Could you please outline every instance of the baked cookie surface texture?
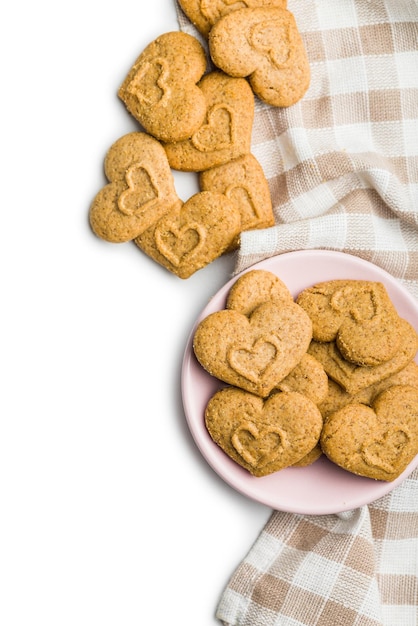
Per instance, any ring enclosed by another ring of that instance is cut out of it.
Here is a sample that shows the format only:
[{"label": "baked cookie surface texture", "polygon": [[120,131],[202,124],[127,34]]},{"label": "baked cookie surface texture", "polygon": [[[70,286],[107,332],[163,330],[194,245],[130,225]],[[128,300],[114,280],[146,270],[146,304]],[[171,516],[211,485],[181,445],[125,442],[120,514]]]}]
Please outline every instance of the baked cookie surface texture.
[{"label": "baked cookie surface texture", "polygon": [[288,392],[293,391],[303,394],[313,402],[318,405],[325,400],[328,394],[328,387],[329,379],[323,367],[320,362],[307,352],[293,370],[277,385],[277,389]]},{"label": "baked cookie surface texture", "polygon": [[117,140],[108,151],[104,163],[106,177],[111,182],[98,192],[92,203],[89,213],[90,224],[96,235],[109,242],[118,243],[133,240],[166,213],[170,211],[179,201],[174,185],[174,179],[164,149],[156,139],[145,133],[133,131]]},{"label": "baked cookie surface texture", "polygon": [[397,385],[405,385],[414,387],[418,389],[418,365],[415,361],[411,361],[408,365],[396,373],[387,377],[382,380],[361,389],[357,393],[351,394],[343,389],[340,385],[331,379],[328,380],[328,390],[324,399],[322,399],[318,406],[324,419],[334,412],[351,403],[360,403],[370,406],[377,395],[390,387]]},{"label": "baked cookie surface texture", "polygon": [[147,230],[134,240],[136,245],[148,255],[167,269],[181,278],[187,278],[225,252],[231,245],[240,231],[241,226],[240,211],[225,195],[211,192],[201,192],[196,194],[183,204],[179,204],[169,213],[165,215]]},{"label": "baked cookie surface texture", "polygon": [[286,377],[299,362],[307,350],[312,336],[311,323],[306,313],[293,302],[284,307],[280,307],[271,302],[267,302],[258,306],[248,317],[237,311],[224,309],[210,314],[199,323],[194,335],[193,346],[194,352],[202,367],[212,375],[222,381],[266,398],[284,377]]},{"label": "baked cookie surface texture", "polygon": [[377,396],[374,401],[372,407],[353,403],[335,412],[326,420],[321,435],[321,448],[330,460],[352,473],[383,481],[392,481],[402,473],[418,452],[418,388],[400,385],[391,387]]},{"label": "baked cookie surface texture", "polygon": [[418,334],[409,322],[401,319],[401,342],[394,357],[383,363],[372,367],[357,365],[346,360],[339,351],[335,341],[327,342],[312,341],[307,351],[319,361],[330,378],[341,385],[346,391],[353,394],[366,387],[379,382],[403,369],[414,359],[418,348]]},{"label": "baked cookie surface texture", "polygon": [[241,231],[255,229],[266,228],[274,225],[274,218],[271,197],[268,182],[258,161],[252,154],[248,154],[218,167],[211,168],[200,173],[199,182],[201,190],[218,192],[227,195],[237,206],[241,215]]},{"label": "baked cookie surface texture", "polygon": [[345,360],[358,365],[375,366],[388,361],[394,357],[400,346],[403,333],[401,320],[383,284],[378,282],[351,280],[335,280],[317,284],[298,295],[297,302],[308,312],[313,324],[313,339],[322,342],[334,341]]},{"label": "baked cookie surface texture", "polygon": [[231,287],[227,295],[226,308],[237,311],[245,315],[250,315],[255,308],[265,302],[273,302],[279,305],[286,305],[293,302],[293,298],[288,288],[280,278],[275,274],[268,271],[257,269],[246,272],[237,279]]},{"label": "baked cookie surface texture", "polygon": [[255,94],[263,101],[272,106],[283,107],[291,106],[300,100],[306,92],[310,83],[310,68],[305,48],[293,14],[286,10],[275,7],[259,7],[257,8],[244,8],[226,15],[218,20],[211,30],[208,38],[210,55],[215,65],[230,76],[247,77]]},{"label": "baked cookie surface texture", "polygon": [[200,127],[186,141],[165,142],[164,145],[170,165],[174,170],[200,172],[227,163],[251,152],[251,138],[255,106],[253,93],[245,78],[233,78],[219,71],[214,71],[205,75],[199,83],[199,87],[205,96],[207,112]]},{"label": "baked cookie surface texture", "polygon": [[229,13],[244,8],[251,8],[263,6],[275,6],[279,8],[286,8],[286,0],[191,0],[179,0],[179,5],[190,20],[204,37],[207,37],[212,27],[220,18]]},{"label": "baked cookie surface texture", "polygon": [[322,425],[322,419],[319,411],[313,403],[302,395],[297,393],[275,393],[266,400],[244,391],[231,387],[220,390],[210,399],[205,412],[205,423],[211,437],[224,451],[229,456],[252,474],[259,477],[267,475],[296,463],[314,448],[319,438]]},{"label": "baked cookie surface texture", "polygon": [[206,100],[197,84],[207,69],[207,58],[203,47],[195,37],[186,33],[174,31],[163,34],[149,44],[136,60],[118,91],[118,95],[134,118],[138,120],[145,130],[156,138],[163,141],[178,141],[188,138],[200,127],[206,113]]}]

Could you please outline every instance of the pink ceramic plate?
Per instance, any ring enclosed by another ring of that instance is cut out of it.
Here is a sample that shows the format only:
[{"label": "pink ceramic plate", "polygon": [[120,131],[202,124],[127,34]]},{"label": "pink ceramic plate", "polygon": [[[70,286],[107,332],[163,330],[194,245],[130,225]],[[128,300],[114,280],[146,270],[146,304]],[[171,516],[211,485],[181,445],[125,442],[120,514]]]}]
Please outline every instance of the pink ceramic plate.
[{"label": "pink ceramic plate", "polygon": [[[192,347],[193,334],[199,321],[214,311],[224,308],[228,291],[238,276],[231,280],[212,298],[199,317],[190,335],[185,352],[182,370],[182,395],[186,418],[193,437],[202,455],[213,469],[231,486],[239,492],[274,509],[302,514],[330,514],[352,509],[369,503],[388,493],[406,478],[418,464],[418,455],[397,480],[390,483],[359,477],[340,468],[323,457],[310,466],[302,468],[288,468],[265,477],[259,478],[254,477],[229,458],[210,438],[204,423],[204,412],[208,400],[221,385],[219,381],[206,373],[196,360]],[[256,264],[249,269],[264,269],[277,274],[289,288],[294,297],[302,290],[315,283],[333,279],[360,279],[380,281],[384,284],[400,315],[418,329],[418,305],[414,298],[389,274],[376,266],[351,255],[337,252],[313,250],[292,252],[276,256]]]}]

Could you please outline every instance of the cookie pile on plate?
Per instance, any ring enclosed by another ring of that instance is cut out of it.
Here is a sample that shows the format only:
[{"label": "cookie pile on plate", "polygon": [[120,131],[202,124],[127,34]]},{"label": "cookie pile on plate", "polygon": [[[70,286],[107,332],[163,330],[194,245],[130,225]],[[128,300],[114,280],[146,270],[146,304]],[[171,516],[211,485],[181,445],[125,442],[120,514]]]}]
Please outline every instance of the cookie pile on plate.
[{"label": "cookie pile on plate", "polygon": [[383,481],[391,481],[398,477],[418,453],[418,366],[414,361],[418,348],[418,334],[410,324],[398,315],[383,284],[377,281],[337,280],[320,283],[304,290],[294,299],[284,283],[273,273],[262,270],[249,270],[234,283],[227,297],[225,308],[210,314],[198,323],[193,340],[193,349],[198,362],[209,374],[225,384],[210,399],[205,410],[205,424],[212,439],[235,461],[256,477],[264,476],[288,467],[309,465],[324,453],[331,461],[352,473]]},{"label": "cookie pile on plate", "polygon": [[[221,255],[238,247],[240,233],[246,230],[265,228],[275,224],[268,182],[259,163],[250,150],[256,97],[274,107],[288,107],[302,98],[309,86],[310,70],[306,52],[293,15],[287,9],[283,0],[252,0],[251,7],[241,8],[239,4],[220,3],[215,0],[181,0],[180,6],[206,40],[206,49],[196,37],[183,32],[170,32],[160,35],[142,51],[127,74],[118,92],[128,111],[140,124],[141,130],[123,136],[110,147],[105,159],[105,173],[109,183],[98,192],[89,210],[90,225],[98,237],[113,243],[132,241],[151,258],[177,276],[187,278]],[[198,173],[200,192],[183,202],[176,193],[172,170]]]}]

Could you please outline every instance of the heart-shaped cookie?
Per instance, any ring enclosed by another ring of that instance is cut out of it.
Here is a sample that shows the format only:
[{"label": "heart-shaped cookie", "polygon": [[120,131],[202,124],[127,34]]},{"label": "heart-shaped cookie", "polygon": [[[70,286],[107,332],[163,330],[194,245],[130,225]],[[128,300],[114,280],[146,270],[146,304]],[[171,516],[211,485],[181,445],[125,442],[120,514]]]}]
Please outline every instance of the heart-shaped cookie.
[{"label": "heart-shaped cookie", "polygon": [[179,0],[179,3],[184,12],[201,34],[207,37],[212,27],[222,16],[234,11],[247,7],[268,6],[276,6],[280,8],[286,8],[287,0]]},{"label": "heart-shaped cookie", "polygon": [[318,405],[324,420],[331,414],[350,403],[359,403],[371,406],[374,398],[383,391],[395,385],[406,385],[414,387],[418,389],[418,365],[414,360],[398,372],[380,381],[360,390],[356,394],[351,394],[346,391],[337,383],[331,379],[328,380],[328,391],[325,397]]},{"label": "heart-shaped cookie", "polygon": [[328,388],[328,377],[321,363],[307,352],[293,370],[278,384],[277,388],[282,391],[294,391],[304,395],[318,405],[327,398]]},{"label": "heart-shaped cookie", "polygon": [[400,385],[391,387],[377,396],[371,408],[361,404],[350,404],[330,415],[323,427],[320,441],[322,449],[329,459],[350,472],[378,480],[392,481],[399,476],[418,453],[418,389],[410,386]]},{"label": "heart-shaped cookie", "polygon": [[184,141],[167,142],[164,145],[170,165],[174,170],[200,172],[227,163],[244,155],[250,153],[252,128],[254,113],[254,96],[250,87],[245,79],[227,76],[221,72],[216,71],[206,74],[198,84],[206,99],[207,113],[200,127],[192,134],[191,138]]},{"label": "heart-shaped cookie", "polygon": [[150,228],[134,240],[137,246],[161,265],[181,278],[187,278],[225,252],[239,233],[241,224],[239,211],[235,206],[225,195],[211,192],[200,192],[191,197],[187,202],[180,206],[157,222]]},{"label": "heart-shaped cookie", "polygon": [[274,225],[274,217],[269,186],[261,165],[251,153],[239,158],[218,167],[214,167],[199,174],[199,182],[201,190],[215,191],[223,193],[233,200],[239,208],[241,215],[242,231],[258,228],[266,228]]},{"label": "heart-shaped cookie", "polygon": [[207,62],[205,52],[200,42],[191,35],[180,31],[175,31],[163,34],[148,45],[139,56],[130,70],[119,90],[118,94],[130,112],[141,124],[146,131],[161,141],[181,141],[191,136],[202,124],[206,111],[206,99],[197,84],[206,70]]},{"label": "heart-shaped cookie", "polygon": [[193,346],[196,357],[202,366],[213,376],[225,382],[263,397],[267,397],[272,390],[299,363],[309,346],[311,335],[311,325],[308,315],[292,301],[285,306],[279,306],[271,302],[266,302],[255,309],[249,317],[237,311],[224,309],[210,314],[199,323],[194,336]]},{"label": "heart-shaped cookie", "polygon": [[111,146],[105,158],[105,174],[110,182],[98,192],[90,208],[89,218],[93,231],[102,239],[116,243],[132,240],[180,203],[174,185],[174,179],[164,149],[156,139],[145,133],[133,132],[122,137]]},{"label": "heart-shaped cookie", "polygon": [[202,153],[211,152],[215,150],[227,150],[231,148],[233,143],[235,134],[234,121],[234,113],[231,108],[223,104],[218,104],[213,106],[208,110],[207,117],[207,123],[202,125],[196,133],[192,137],[192,142],[195,148]]},{"label": "heart-shaped cookie", "polygon": [[211,30],[208,37],[210,55],[215,65],[230,76],[247,77],[255,94],[264,101],[273,106],[285,107],[296,103],[307,91],[310,81],[310,69],[303,41],[297,27],[293,14],[283,8],[264,6],[260,7],[243,8],[225,15],[218,20]]},{"label": "heart-shaped cookie", "polygon": [[298,462],[315,447],[319,439],[322,426],[322,420],[319,410],[310,400],[298,393],[275,393],[266,400],[239,389],[231,387],[219,390],[209,401],[205,413],[205,423],[210,436],[224,451],[230,457],[253,475],[258,477],[267,475],[285,468]]},{"label": "heart-shaped cookie", "polygon": [[298,296],[297,301],[308,313],[313,323],[313,336],[316,341],[326,342],[335,340],[338,348],[345,359],[358,365],[375,366],[390,360],[398,352],[402,334],[400,318],[383,284],[379,282],[355,280],[334,280],[315,285],[305,290]]},{"label": "heart-shaped cookie", "polygon": [[241,275],[235,282],[230,289],[227,297],[226,308],[237,311],[245,315],[250,315],[255,308],[261,304],[269,301],[277,304],[286,306],[294,301],[292,295],[288,288],[280,278],[275,273],[260,269],[255,270],[250,270]]},{"label": "heart-shaped cookie", "polygon": [[338,349],[335,342],[323,342],[311,341],[308,352],[322,364],[328,376],[343,387],[347,392],[354,394],[364,388],[383,380],[407,366],[414,358],[418,348],[418,335],[414,328],[405,320],[401,320],[401,341],[396,355],[388,361],[379,365],[372,367],[356,365],[345,360]]}]

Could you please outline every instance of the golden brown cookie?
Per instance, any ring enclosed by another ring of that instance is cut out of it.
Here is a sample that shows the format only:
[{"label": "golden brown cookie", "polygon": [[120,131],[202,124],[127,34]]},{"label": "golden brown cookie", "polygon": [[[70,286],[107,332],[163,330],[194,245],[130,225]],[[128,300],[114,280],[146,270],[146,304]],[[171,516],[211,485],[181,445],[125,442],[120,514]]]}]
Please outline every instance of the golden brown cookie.
[{"label": "golden brown cookie", "polygon": [[90,208],[89,218],[92,229],[101,238],[114,243],[132,240],[180,202],[175,190],[173,176],[164,150],[157,140],[145,133],[133,132],[122,137],[114,143],[107,153],[104,166],[106,177],[111,182],[98,192]]},{"label": "golden brown cookie", "polygon": [[176,31],[162,34],[147,46],[135,61],[119,90],[118,94],[130,113],[136,118],[148,133],[163,141],[180,141],[191,137],[201,125],[206,114],[206,99],[197,84],[207,69],[207,58],[203,46],[195,37],[184,32]]},{"label": "golden brown cookie", "polygon": [[[314,358],[310,354],[305,354],[299,363],[286,378],[281,381],[277,387],[280,391],[287,392],[297,392],[302,394],[316,404],[320,410],[320,403],[325,401],[328,395],[328,390],[329,380],[322,365]],[[310,452],[294,465],[298,467],[305,467],[313,463],[322,456],[322,451],[318,443]]]},{"label": "golden brown cookie", "polygon": [[330,415],[323,427],[320,442],[322,450],[330,460],[350,472],[378,480],[392,481],[402,473],[418,452],[418,388],[401,385],[391,387],[377,396],[372,407],[352,403]]},{"label": "golden brown cookie", "polygon": [[307,352],[293,370],[278,384],[277,388],[282,391],[294,391],[306,396],[317,405],[325,400],[328,394],[328,377],[321,363]]},{"label": "golden brown cookie", "polygon": [[174,210],[163,217],[146,231],[134,240],[137,246],[161,265],[181,278],[187,278],[217,258],[227,250],[239,232],[241,224],[239,210],[225,195],[211,192],[202,192],[196,194],[183,204],[177,206]]},{"label": "golden brown cookie", "polygon": [[237,279],[230,289],[227,297],[226,308],[235,310],[245,315],[250,315],[257,306],[265,302],[270,301],[280,305],[286,305],[293,302],[293,298],[288,288],[279,278],[276,274],[262,269],[254,269],[246,272]]},{"label": "golden brown cookie", "polygon": [[215,66],[231,76],[240,77],[247,77],[255,94],[269,105],[281,107],[287,107],[299,101],[307,90],[310,82],[310,67],[302,38],[300,34],[293,14],[286,10],[275,7],[261,7],[257,8],[244,8],[225,15],[218,20],[210,31],[208,38],[210,54]]},{"label": "golden brown cookie", "polygon": [[313,322],[313,336],[316,341],[326,342],[335,340],[339,350],[345,359],[358,365],[375,366],[390,360],[397,353],[402,337],[401,320],[383,284],[379,282],[354,280],[334,280],[315,285],[305,290],[298,296],[297,301],[307,312]]},{"label": "golden brown cookie", "polygon": [[371,405],[374,399],[378,394],[392,386],[397,385],[406,385],[418,388],[418,367],[417,362],[413,361],[404,368],[398,372],[378,382],[360,390],[356,394],[351,394],[346,391],[337,383],[329,378],[328,385],[328,392],[326,396],[318,405],[324,419],[334,412],[353,402],[367,405]]},{"label": "golden brown cookie", "polygon": [[317,443],[321,432],[322,420],[320,413],[315,404],[299,393],[275,393],[266,400],[244,391],[234,388],[224,388],[216,393],[209,401],[205,413],[205,423],[210,436],[224,451],[232,459],[256,477],[267,475],[294,464],[311,451]]},{"label": "golden brown cookie", "polygon": [[355,394],[361,389],[376,383],[399,371],[408,365],[415,357],[418,347],[418,335],[414,328],[405,320],[401,320],[402,339],[396,355],[388,361],[373,367],[356,365],[345,360],[342,356],[334,342],[323,343],[315,341],[311,342],[308,352],[322,364],[329,377],[341,385],[348,393]]},{"label": "golden brown cookie", "polygon": [[233,310],[224,309],[210,314],[199,323],[194,336],[193,346],[195,354],[202,367],[213,376],[227,383],[256,394],[265,397],[286,377],[299,362],[308,349],[311,335],[311,324],[308,316],[299,306],[292,302],[285,306],[278,306],[270,301],[258,306],[249,317]]},{"label": "golden brown cookie", "polygon": [[179,0],[179,4],[186,15],[204,37],[207,37],[212,27],[222,16],[239,9],[248,7],[269,6],[276,6],[280,8],[286,8],[286,0]]},{"label": "golden brown cookie", "polygon": [[244,78],[233,78],[217,71],[205,75],[199,83],[199,87],[205,96],[207,112],[202,124],[191,136],[191,138],[184,141],[167,142],[164,145],[170,165],[174,170],[199,172],[218,166],[250,153],[251,149],[251,138],[254,115],[254,96],[250,87]]},{"label": "golden brown cookie", "polygon": [[241,214],[242,231],[271,227],[275,223],[269,186],[263,170],[256,158],[251,153],[239,158],[218,167],[212,168],[200,173],[199,182],[201,190],[218,192],[226,195],[235,202]]},{"label": "golden brown cookie", "polygon": [[322,456],[322,451],[319,442],[312,450],[299,461],[293,464],[293,467],[306,467],[312,465],[316,461]]}]

